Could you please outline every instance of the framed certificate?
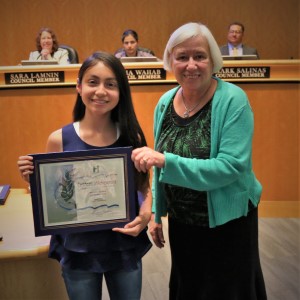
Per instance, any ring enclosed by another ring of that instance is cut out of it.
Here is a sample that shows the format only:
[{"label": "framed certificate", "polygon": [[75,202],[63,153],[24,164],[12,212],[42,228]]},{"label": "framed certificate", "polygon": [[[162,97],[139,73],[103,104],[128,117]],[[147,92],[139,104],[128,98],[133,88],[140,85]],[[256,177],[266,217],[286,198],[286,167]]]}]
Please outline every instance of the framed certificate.
[{"label": "framed certificate", "polygon": [[98,150],[39,154],[30,154],[33,158],[34,172],[30,177],[30,183],[34,223],[35,236],[110,229],[116,227],[122,227],[135,218],[136,210],[133,165],[131,158],[132,147],[122,147],[120,148],[106,148]]}]

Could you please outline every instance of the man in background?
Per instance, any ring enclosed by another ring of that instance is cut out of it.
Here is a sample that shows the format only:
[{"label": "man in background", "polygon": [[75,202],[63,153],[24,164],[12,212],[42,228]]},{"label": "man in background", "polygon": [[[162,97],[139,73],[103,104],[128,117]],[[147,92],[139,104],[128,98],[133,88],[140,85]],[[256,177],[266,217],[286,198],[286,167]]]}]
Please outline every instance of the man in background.
[{"label": "man in background", "polygon": [[245,30],[244,25],[238,22],[234,22],[229,25],[228,30],[227,38],[228,42],[227,45],[224,45],[220,47],[221,53],[223,56],[235,56],[252,55],[256,55],[258,59],[259,57],[258,53],[255,48],[249,47],[243,44],[242,41],[244,36],[244,32]]}]

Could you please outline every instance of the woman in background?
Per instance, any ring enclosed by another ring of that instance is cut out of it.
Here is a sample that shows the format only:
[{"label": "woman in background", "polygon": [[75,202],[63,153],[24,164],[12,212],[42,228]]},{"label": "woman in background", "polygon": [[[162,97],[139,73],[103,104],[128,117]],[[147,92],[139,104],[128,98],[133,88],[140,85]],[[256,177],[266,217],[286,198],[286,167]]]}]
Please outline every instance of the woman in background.
[{"label": "woman in background", "polygon": [[36,43],[37,51],[34,51],[30,53],[29,60],[33,61],[40,60],[48,60],[57,61],[59,65],[60,64],[69,64],[69,58],[68,51],[59,47],[58,41],[56,36],[53,30],[49,28],[41,28],[38,33],[37,37],[36,38]]},{"label": "woman in background", "polygon": [[[122,228],[115,228],[111,230],[94,231],[82,233],[76,233],[52,236],[50,244],[49,257],[58,260],[61,264],[63,276],[70,300],[100,300],[102,296],[102,281],[104,275],[111,300],[139,300],[141,295],[142,281],[142,258],[150,248],[151,244],[146,232],[147,225],[151,217],[151,207],[152,199],[149,184],[149,174],[139,173],[135,168],[135,183],[136,191],[134,199],[138,208],[136,218]],[[54,132],[49,136],[47,144],[47,152],[58,152],[132,146],[134,149],[146,145],[145,137],[135,115],[127,75],[120,61],[112,55],[104,52],[96,52],[84,61],[79,71],[77,87],[78,94],[73,113],[73,122]],[[21,156],[18,161],[19,170],[24,180],[29,181],[29,174],[33,174],[32,156]]]},{"label": "woman in background", "polygon": [[154,56],[154,53],[150,50],[146,48],[142,48],[138,46],[138,35],[136,31],[129,29],[122,34],[122,39],[123,48],[116,51],[115,55],[117,58],[126,57],[150,57]]}]

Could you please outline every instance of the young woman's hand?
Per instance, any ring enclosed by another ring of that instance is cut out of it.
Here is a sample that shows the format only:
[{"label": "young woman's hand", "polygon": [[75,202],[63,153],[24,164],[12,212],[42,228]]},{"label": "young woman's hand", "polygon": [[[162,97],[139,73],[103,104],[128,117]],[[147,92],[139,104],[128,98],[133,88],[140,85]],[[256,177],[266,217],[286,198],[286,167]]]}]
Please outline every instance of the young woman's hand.
[{"label": "young woman's hand", "polygon": [[33,157],[31,156],[20,156],[17,162],[17,163],[21,177],[26,181],[29,182],[29,175],[32,174],[33,174],[33,168],[34,170],[33,161],[32,163]]},{"label": "young woman's hand", "polygon": [[143,229],[147,226],[149,222],[151,217],[151,213],[150,212],[148,213],[144,213],[137,216],[132,222],[128,223],[122,228],[113,228],[112,230],[116,232],[118,232],[136,237],[137,236],[138,236]]}]

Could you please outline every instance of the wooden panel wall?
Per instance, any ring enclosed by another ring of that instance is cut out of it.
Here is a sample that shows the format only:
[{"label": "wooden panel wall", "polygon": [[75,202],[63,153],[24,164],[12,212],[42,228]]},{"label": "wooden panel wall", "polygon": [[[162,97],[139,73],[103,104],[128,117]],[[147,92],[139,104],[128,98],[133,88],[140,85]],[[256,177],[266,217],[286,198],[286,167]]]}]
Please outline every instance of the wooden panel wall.
[{"label": "wooden panel wall", "polygon": [[263,183],[263,198],[267,200],[276,201],[287,201],[299,199],[298,184],[299,186],[299,128],[298,124],[299,112],[299,84],[279,83],[274,84],[238,84],[247,94],[254,113],[255,128],[253,144],[253,167],[257,177]]},{"label": "wooden panel wall", "polygon": [[[264,216],[299,217],[299,142],[299,83],[246,83],[238,85],[247,93],[254,112],[255,122],[255,129],[253,147],[253,166],[257,177],[263,186],[262,207]],[[68,88],[0,90],[0,125],[2,133],[0,147],[0,182],[10,184],[15,188],[26,188],[27,184],[23,181],[19,175],[16,163],[19,155],[30,153],[44,152],[47,137],[53,131],[70,122],[72,111],[76,96],[75,86]],[[131,87],[136,114],[145,133],[149,145],[153,147],[153,111],[160,96],[175,85],[139,85]]]},{"label": "wooden panel wall", "polygon": [[246,28],[245,37],[246,43],[257,48],[262,59],[280,59],[299,58],[299,0],[287,0],[283,2],[279,0],[233,0],[229,1],[217,0],[213,1],[205,0],[151,0],[54,0],[49,1],[29,0],[23,1],[19,0],[0,0],[0,34],[1,38],[0,57],[0,65],[17,65],[21,59],[27,59],[30,51],[35,50],[35,37],[39,28],[43,26],[48,26],[54,29],[61,43],[70,44],[78,50],[81,62],[95,50],[103,50],[109,52],[113,52],[121,46],[120,38],[123,31],[128,28],[136,29],[140,37],[140,45],[153,49],[158,57],[162,57],[165,45],[171,33],[179,26],[190,21],[200,21],[209,27],[220,45],[226,42],[227,25],[234,20],[238,20],[244,23]]}]

